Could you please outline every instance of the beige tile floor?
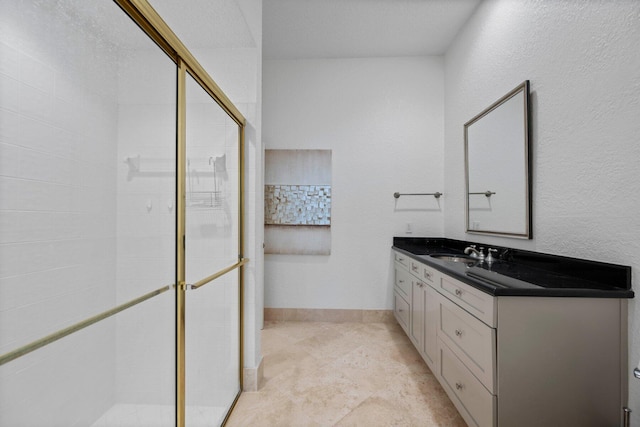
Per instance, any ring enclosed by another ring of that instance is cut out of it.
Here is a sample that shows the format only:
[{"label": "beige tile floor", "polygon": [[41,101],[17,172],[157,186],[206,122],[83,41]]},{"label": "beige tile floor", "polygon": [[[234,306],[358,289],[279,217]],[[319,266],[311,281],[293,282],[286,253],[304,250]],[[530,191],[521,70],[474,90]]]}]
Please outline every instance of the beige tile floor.
[{"label": "beige tile floor", "polygon": [[398,324],[383,323],[266,322],[262,335],[262,345],[265,383],[259,391],[242,394],[226,426],[466,426],[446,394]]}]

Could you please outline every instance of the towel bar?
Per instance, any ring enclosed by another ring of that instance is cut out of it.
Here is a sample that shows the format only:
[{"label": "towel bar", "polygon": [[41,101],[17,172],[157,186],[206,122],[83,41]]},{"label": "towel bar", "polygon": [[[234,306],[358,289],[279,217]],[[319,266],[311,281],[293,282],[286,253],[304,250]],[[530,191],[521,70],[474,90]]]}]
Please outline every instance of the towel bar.
[{"label": "towel bar", "polygon": [[435,197],[437,199],[439,198],[444,194],[440,192],[430,193],[402,193],[396,192],[393,194],[394,198],[398,199],[400,196],[405,195],[431,195]]}]

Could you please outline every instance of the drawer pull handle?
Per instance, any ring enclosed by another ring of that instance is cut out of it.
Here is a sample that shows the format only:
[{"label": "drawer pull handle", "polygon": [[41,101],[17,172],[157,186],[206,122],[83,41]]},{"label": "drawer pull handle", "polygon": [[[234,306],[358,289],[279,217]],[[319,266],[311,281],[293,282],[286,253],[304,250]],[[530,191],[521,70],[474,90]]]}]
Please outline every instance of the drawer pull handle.
[{"label": "drawer pull handle", "polygon": [[417,271],[418,269],[416,265],[412,265],[412,271]]},{"label": "drawer pull handle", "polygon": [[431,280],[431,274],[426,272],[424,272],[424,277],[428,279],[429,280]]},{"label": "drawer pull handle", "polygon": [[455,331],[455,335],[459,337],[461,337],[463,335],[463,331],[459,329],[456,329]]},{"label": "drawer pull handle", "polygon": [[400,262],[404,261],[404,258],[399,257],[398,260]]},{"label": "drawer pull handle", "polygon": [[462,290],[460,289],[455,289],[455,295],[457,296],[461,296],[462,294]]},{"label": "drawer pull handle", "polygon": [[457,382],[456,381],[455,386],[457,390],[461,390],[465,387],[464,386],[462,383],[458,382]]},{"label": "drawer pull handle", "polygon": [[399,283],[404,283],[404,280],[399,280]]}]

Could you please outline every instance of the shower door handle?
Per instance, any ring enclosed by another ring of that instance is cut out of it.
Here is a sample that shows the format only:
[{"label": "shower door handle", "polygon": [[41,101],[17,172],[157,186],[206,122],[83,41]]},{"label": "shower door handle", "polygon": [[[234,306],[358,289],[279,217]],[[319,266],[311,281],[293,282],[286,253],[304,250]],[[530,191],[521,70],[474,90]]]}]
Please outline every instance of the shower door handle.
[{"label": "shower door handle", "polygon": [[229,272],[243,266],[250,261],[248,258],[241,258],[238,262],[230,266],[199,281],[193,284],[185,284],[185,290],[189,289],[194,290],[199,288]]}]

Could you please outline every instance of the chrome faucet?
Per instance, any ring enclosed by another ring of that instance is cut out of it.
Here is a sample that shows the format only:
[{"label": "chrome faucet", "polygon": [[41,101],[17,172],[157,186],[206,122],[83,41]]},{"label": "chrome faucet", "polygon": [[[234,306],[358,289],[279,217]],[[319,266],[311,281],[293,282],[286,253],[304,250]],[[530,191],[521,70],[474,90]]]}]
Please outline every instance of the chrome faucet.
[{"label": "chrome faucet", "polygon": [[475,245],[471,245],[464,249],[464,253],[474,258],[484,259],[485,257],[483,250],[484,248],[482,247],[478,250]]}]

